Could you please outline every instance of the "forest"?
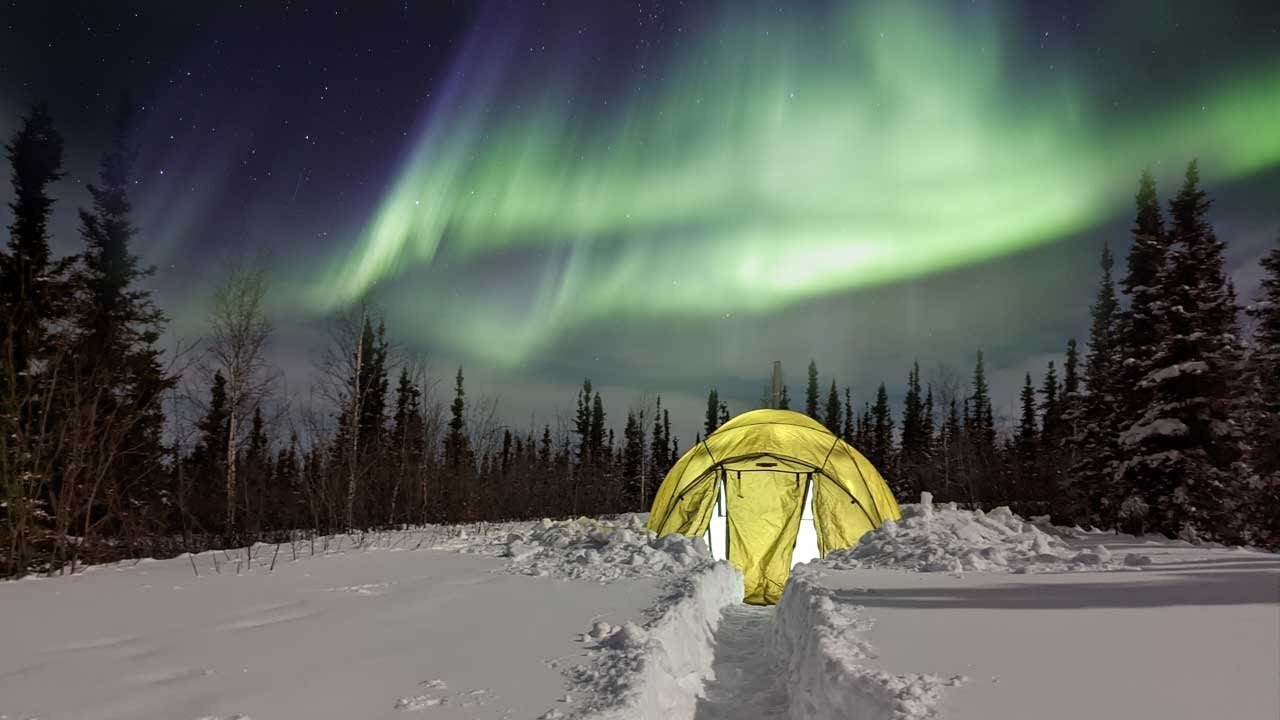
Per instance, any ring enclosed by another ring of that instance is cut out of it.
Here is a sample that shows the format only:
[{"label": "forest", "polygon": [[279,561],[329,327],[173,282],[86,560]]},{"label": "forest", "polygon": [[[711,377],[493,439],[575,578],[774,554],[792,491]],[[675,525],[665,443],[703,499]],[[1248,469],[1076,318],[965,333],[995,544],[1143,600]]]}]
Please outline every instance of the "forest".
[{"label": "forest", "polygon": [[[645,511],[659,483],[682,452],[658,393],[614,414],[624,429],[616,438],[599,392],[585,379],[569,416],[522,429],[502,424],[493,400],[468,393],[463,367],[437,378],[422,359],[400,349],[374,303],[361,304],[329,319],[329,343],[315,359],[315,381],[306,404],[281,396],[281,372],[271,364],[272,325],[266,313],[271,275],[254,264],[229,265],[211,301],[203,337],[174,351],[162,349],[168,319],[144,285],[153,271],[140,260],[129,195],[136,152],[130,143],[128,103],[122,103],[87,206],[79,209],[79,252],[56,258],[51,250],[49,223],[63,169],[64,140],[44,106],[32,106],[5,147],[13,188],[9,240],[0,255],[0,482],[0,576],[66,572],[91,563],[427,523],[452,523]],[[1262,261],[1263,281],[1256,297],[1240,298],[1224,269],[1224,246],[1209,221],[1211,204],[1192,160],[1178,190],[1163,204],[1150,172],[1138,178],[1130,238],[1116,238],[1127,250],[1120,266],[1103,246],[1088,339],[1064,339],[1064,355],[1023,386],[1018,418],[1002,423],[993,408],[982,351],[964,376],[943,366],[922,378],[919,361],[905,370],[905,400],[895,408],[885,384],[861,403],[810,362],[802,407],[785,390],[783,404],[807,413],[862,451],[888,479],[901,503],[923,492],[976,509],[1006,505],[1026,516],[1047,515],[1059,523],[1280,549],[1280,237]],[[746,407],[731,408],[711,389],[700,438]]]}]

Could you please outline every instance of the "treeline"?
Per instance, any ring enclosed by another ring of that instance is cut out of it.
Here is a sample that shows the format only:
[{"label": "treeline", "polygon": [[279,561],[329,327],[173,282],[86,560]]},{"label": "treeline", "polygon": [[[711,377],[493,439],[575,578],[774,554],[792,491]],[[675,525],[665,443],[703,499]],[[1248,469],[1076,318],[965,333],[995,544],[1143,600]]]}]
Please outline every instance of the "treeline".
[{"label": "treeline", "polygon": [[[1057,522],[1136,532],[1158,532],[1177,537],[1280,547],[1280,239],[1262,259],[1263,281],[1258,299],[1243,310],[1223,266],[1223,247],[1208,219],[1210,204],[1193,161],[1178,192],[1163,213],[1152,176],[1144,172],[1139,182],[1131,245],[1117,290],[1110,251],[1104,246],[1088,344],[1082,359],[1074,339],[1067,342],[1061,365],[1050,361],[1038,381],[1026,374],[1016,419],[997,428],[981,351],[969,381],[963,384],[944,366],[930,382],[922,382],[918,362],[907,373],[905,400],[896,426],[883,383],[872,403],[854,406],[849,387],[840,393],[834,380],[823,396],[815,363],[810,363],[804,411],[858,448],[880,469],[900,499],[912,500],[927,489],[938,499],[986,508],[1006,504],[1025,515],[1051,515]],[[712,432],[719,422],[712,391],[704,432]]]}]

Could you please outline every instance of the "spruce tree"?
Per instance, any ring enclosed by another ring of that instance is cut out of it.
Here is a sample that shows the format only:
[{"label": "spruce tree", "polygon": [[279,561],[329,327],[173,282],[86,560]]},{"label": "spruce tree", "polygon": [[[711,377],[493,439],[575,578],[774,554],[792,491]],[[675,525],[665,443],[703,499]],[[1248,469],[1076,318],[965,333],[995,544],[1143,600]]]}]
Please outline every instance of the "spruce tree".
[{"label": "spruce tree", "polygon": [[456,373],[455,397],[450,407],[450,419],[445,440],[444,455],[444,463],[454,474],[455,478],[468,469],[472,461],[469,440],[466,432],[464,375],[461,365]]},{"label": "spruce tree", "polygon": [[782,387],[779,399],[779,409],[788,410],[790,409],[790,401],[788,387],[784,384]]},{"label": "spruce tree", "polygon": [[[882,382],[877,391],[876,401],[871,410],[870,454],[869,458],[876,467],[887,472],[891,465],[893,458],[893,422],[886,389]],[[894,488],[895,493],[900,493],[904,490],[899,479],[898,486]]]},{"label": "spruce tree", "polygon": [[81,345],[78,352],[79,374],[104,394],[100,417],[111,417],[114,428],[103,428],[107,434],[121,428],[120,451],[112,468],[110,482],[122,496],[127,486],[131,501],[142,503],[157,499],[160,492],[163,424],[162,394],[177,381],[163,370],[157,344],[167,320],[154,303],[149,292],[137,286],[155,270],[142,264],[129,245],[138,232],[132,222],[129,195],[136,152],[130,145],[129,134],[132,121],[132,108],[127,97],[121,100],[113,117],[111,143],[101,162],[98,183],[88,186],[93,208],[80,210],[79,217],[85,248],[73,280],[78,299],[75,312]]},{"label": "spruce tree", "polygon": [[402,368],[398,380],[395,396],[395,408],[392,419],[391,441],[396,457],[397,472],[402,476],[421,474],[427,461],[425,442],[425,428],[423,420],[421,404],[421,391],[406,368]]},{"label": "spruce tree", "polygon": [[911,484],[913,491],[920,489],[916,474],[923,461],[925,442],[924,408],[921,393],[918,362],[914,362],[908,374],[907,391],[904,400],[902,424],[899,473],[903,479],[904,484]]},{"label": "spruce tree", "polygon": [[601,396],[597,391],[592,398],[589,441],[590,445],[590,452],[589,456],[593,464],[600,468],[607,465],[611,451],[607,443],[605,422],[606,418]]},{"label": "spruce tree", "polygon": [[1116,336],[1119,307],[1112,277],[1113,259],[1108,246],[1104,246],[1100,261],[1101,277],[1091,312],[1092,317],[1089,344],[1084,374],[1084,395],[1078,401],[1077,431],[1073,442],[1076,461],[1069,472],[1071,486],[1067,491],[1077,521],[1107,527],[1112,526],[1118,516],[1119,507],[1127,494],[1124,488],[1114,482],[1118,458],[1117,433],[1119,402],[1115,389],[1116,372],[1119,364],[1116,346]]},{"label": "spruce tree", "polygon": [[719,408],[720,406],[717,392],[714,388],[710,390],[707,400],[704,421],[704,433],[707,437],[714,433],[719,424]]},{"label": "spruce tree", "polygon": [[30,360],[46,352],[46,334],[60,312],[58,306],[62,292],[50,251],[48,224],[55,200],[47,188],[63,177],[63,139],[54,127],[45,105],[35,105],[5,148],[10,167],[14,200],[9,204],[13,215],[8,250],[0,253],[0,339],[3,343],[5,372],[0,380],[0,388],[25,375]]},{"label": "spruce tree", "polygon": [[1280,547],[1280,444],[1274,441],[1280,437],[1280,236],[1261,262],[1264,272],[1258,299],[1248,310],[1255,323],[1255,349],[1250,358],[1248,377],[1254,394],[1248,425],[1250,446],[1249,460],[1254,481],[1250,501],[1246,510],[1248,517],[1245,540],[1274,549]]},{"label": "spruce tree", "polygon": [[589,379],[584,379],[583,385],[577,397],[577,410],[574,422],[574,432],[578,437],[578,449],[577,458],[579,467],[586,467],[592,464],[591,447],[590,437],[591,433],[592,409],[591,405],[592,397],[592,387]]},{"label": "spruce tree", "polygon": [[1136,212],[1131,244],[1121,285],[1129,300],[1129,307],[1117,317],[1116,349],[1120,363],[1118,369],[1118,392],[1121,401],[1119,409],[1132,424],[1150,402],[1149,387],[1141,383],[1154,369],[1155,356],[1152,351],[1162,341],[1166,326],[1166,298],[1162,296],[1169,283],[1165,276],[1171,238],[1165,229],[1153,177],[1148,170],[1143,172],[1135,198]]},{"label": "spruce tree", "polygon": [[934,447],[934,441],[936,429],[935,424],[935,403],[933,393],[932,382],[926,385],[926,396],[924,401],[920,451],[926,461],[931,460]]},{"label": "spruce tree", "polygon": [[1035,397],[1035,392],[1030,373],[1025,374],[1024,385],[1020,393],[1021,411],[1017,440],[1019,450],[1029,456],[1034,453],[1038,438],[1039,432],[1037,425],[1037,407]]},{"label": "spruce tree", "polygon": [[641,511],[647,508],[644,498],[641,493],[641,475],[645,449],[644,444],[644,431],[634,411],[629,410],[623,436],[624,440],[622,464],[624,483],[627,494],[626,502],[628,510]]},{"label": "spruce tree", "polygon": [[856,419],[851,400],[851,390],[847,385],[844,391],[843,423],[839,435],[846,443],[853,444],[854,439]]},{"label": "spruce tree", "polygon": [[985,373],[985,364],[983,352],[978,351],[972,383],[973,390],[970,400],[972,428],[970,438],[979,459],[988,465],[994,460],[996,435],[994,421],[994,413],[988,384]]},{"label": "spruce tree", "polygon": [[1072,338],[1068,340],[1067,348],[1064,365],[1064,372],[1062,394],[1064,402],[1068,401],[1078,395],[1080,390],[1079,381],[1079,357],[1076,339]]},{"label": "spruce tree", "polygon": [[825,426],[834,434],[838,436],[840,434],[842,426],[842,409],[841,402],[835,381],[833,380],[831,384],[826,403]]},{"label": "spruce tree", "polygon": [[209,390],[209,399],[203,415],[196,423],[197,441],[186,461],[185,469],[190,481],[190,490],[180,486],[180,506],[191,520],[195,521],[199,528],[208,531],[216,530],[223,515],[223,506],[218,504],[228,453],[230,410],[226,379],[220,372],[215,372]]},{"label": "spruce tree", "polygon": [[663,409],[663,436],[664,442],[663,446],[666,450],[666,456],[664,466],[665,469],[669,469],[676,461],[679,457],[678,444],[671,434],[671,429],[669,409]]},{"label": "spruce tree", "polygon": [[722,400],[719,404],[719,425],[723,425],[729,421],[730,415],[728,407],[726,402]]},{"label": "spruce tree", "polygon": [[939,448],[940,458],[939,467],[943,490],[950,494],[955,494],[955,487],[963,485],[961,474],[961,460],[965,445],[962,422],[957,400],[953,397],[949,403],[940,434]]},{"label": "spruce tree", "polygon": [[1245,500],[1238,480],[1243,474],[1244,441],[1234,420],[1243,408],[1235,380],[1241,365],[1236,297],[1223,269],[1223,243],[1217,239],[1207,217],[1211,202],[1199,185],[1198,167],[1194,161],[1188,167],[1183,186],[1169,207],[1173,224],[1166,282],[1161,287],[1163,304],[1178,311],[1166,313],[1162,338],[1153,355],[1151,369],[1139,382],[1145,400],[1141,414],[1120,437],[1132,457],[1124,468],[1125,485],[1135,487],[1152,527],[1167,534],[1233,540],[1237,506]]},{"label": "spruce tree", "polygon": [[869,455],[872,451],[873,440],[872,439],[872,418],[871,407],[869,403],[864,403],[864,409],[858,420],[855,430],[855,446],[865,455]]},{"label": "spruce tree", "polygon": [[1059,402],[1059,393],[1060,389],[1055,365],[1053,361],[1049,361],[1039,393],[1041,398],[1040,404],[1041,410],[1041,445],[1048,449],[1055,447],[1061,431],[1061,408]]},{"label": "spruce tree", "polygon": [[[1077,440],[1082,425],[1083,411],[1081,400],[1080,376],[1079,367],[1080,361],[1076,339],[1068,340],[1063,369],[1064,369],[1062,387],[1059,398],[1061,425],[1061,436],[1058,449],[1061,458],[1059,464],[1061,470],[1058,474],[1058,489],[1065,498],[1076,490],[1069,487],[1068,472],[1078,461]],[[1065,503],[1067,511],[1058,518],[1066,522],[1074,512],[1069,503]]]},{"label": "spruce tree", "polygon": [[646,508],[652,496],[670,468],[670,448],[668,439],[664,437],[663,424],[663,411],[660,394],[656,399],[654,418],[649,448],[650,456],[649,467],[650,475],[646,483],[646,491],[650,497],[643,498]]},{"label": "spruce tree", "polygon": [[805,411],[808,416],[816,420],[820,421],[819,410],[819,395],[818,372],[815,361],[811,360],[808,369],[808,380],[806,390],[806,407]]}]

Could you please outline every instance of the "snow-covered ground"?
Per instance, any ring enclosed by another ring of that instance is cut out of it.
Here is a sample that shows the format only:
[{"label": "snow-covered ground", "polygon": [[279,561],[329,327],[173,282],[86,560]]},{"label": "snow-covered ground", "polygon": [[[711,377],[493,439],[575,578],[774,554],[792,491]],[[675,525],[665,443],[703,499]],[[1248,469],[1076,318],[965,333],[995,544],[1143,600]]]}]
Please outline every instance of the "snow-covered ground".
[{"label": "snow-covered ground", "polygon": [[[815,606],[849,628],[820,656],[831,670],[844,666],[851,681],[881,672],[884,686],[906,691],[881,695],[915,704],[906,710],[886,704],[859,715],[873,718],[937,716],[957,720],[1123,718],[1270,720],[1280,717],[1280,556],[1238,548],[1196,546],[1155,536],[1143,538],[1029,524],[1003,510],[981,513],[908,504],[902,522],[881,529],[854,549],[799,568],[778,610],[782,625],[797,610]],[[836,680],[818,669],[792,690],[822,701]]]},{"label": "snow-covered ground", "polygon": [[[243,716],[259,720],[329,718],[362,720],[428,712],[431,718],[530,718],[555,708],[567,708],[564,671],[585,653],[578,636],[596,620],[619,622],[635,617],[658,596],[659,581],[639,570],[604,585],[599,580],[614,575],[610,567],[581,560],[599,537],[599,523],[586,521],[557,548],[544,549],[564,566],[563,579],[510,574],[509,560],[485,555],[503,553],[512,532],[532,535],[543,526],[528,523],[449,532],[396,533],[366,538],[363,549],[353,547],[354,538],[331,538],[328,552],[299,543],[295,562],[292,547],[257,546],[252,564],[236,551],[191,557],[94,567],[73,577],[31,578],[0,585],[0,718],[54,720],[189,720]],[[631,551],[647,543],[633,538]]]},{"label": "snow-covered ground", "polygon": [[798,566],[777,609],[743,606],[738,571],[711,560],[704,539],[652,537],[641,516],[500,524],[333,539],[316,547],[258,546],[251,562],[236,552],[98,567],[72,577],[0,582],[0,720],[196,719],[562,718],[667,720],[1017,718],[1275,718],[1280,716],[1280,557],[1272,554],[1035,525],[1004,511],[977,513],[924,504],[904,506],[904,518],[865,538],[858,548]]}]

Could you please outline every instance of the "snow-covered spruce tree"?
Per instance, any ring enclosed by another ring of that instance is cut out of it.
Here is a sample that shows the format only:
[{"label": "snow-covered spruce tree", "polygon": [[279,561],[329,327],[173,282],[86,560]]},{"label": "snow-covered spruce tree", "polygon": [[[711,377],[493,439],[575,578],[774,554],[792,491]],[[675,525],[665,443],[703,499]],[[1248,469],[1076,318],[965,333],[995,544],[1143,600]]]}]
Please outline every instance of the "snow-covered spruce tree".
[{"label": "snow-covered spruce tree", "polygon": [[1068,425],[1073,427],[1072,450],[1076,460],[1067,474],[1065,493],[1075,521],[1104,527],[1113,525],[1117,516],[1117,504],[1128,495],[1113,482],[1117,458],[1118,399],[1116,395],[1116,373],[1119,363],[1116,347],[1116,332],[1118,303],[1112,278],[1113,259],[1108,247],[1104,246],[1100,262],[1102,274],[1091,312],[1092,320],[1084,376],[1084,394],[1073,401]]},{"label": "snow-covered spruce tree", "polygon": [[626,493],[624,499],[625,509],[632,511],[642,511],[646,509],[641,488],[641,476],[645,451],[644,429],[634,410],[630,410],[627,415],[627,419],[623,434],[624,442],[622,453],[623,480]]},{"label": "snow-covered spruce tree", "polygon": [[1243,513],[1247,523],[1245,540],[1271,548],[1280,548],[1280,448],[1274,440],[1280,437],[1280,236],[1275,245],[1261,262],[1264,272],[1259,299],[1247,310],[1255,322],[1255,348],[1250,357],[1247,376],[1254,398],[1249,415],[1248,434],[1250,449],[1249,455],[1252,483],[1251,497]]},{"label": "snow-covered spruce tree", "polygon": [[1155,360],[1150,351],[1161,341],[1166,325],[1163,291],[1166,286],[1166,265],[1171,237],[1165,230],[1154,180],[1149,171],[1143,171],[1135,199],[1136,215],[1132,233],[1132,243],[1127,257],[1126,272],[1120,283],[1129,300],[1129,306],[1119,317],[1117,344],[1121,357],[1120,380],[1125,414],[1131,418],[1146,406],[1148,393],[1138,391],[1139,382],[1152,371]]},{"label": "snow-covered spruce tree", "polygon": [[1039,392],[1040,398],[1040,429],[1034,461],[1034,472],[1032,494],[1037,501],[1052,501],[1061,481],[1064,454],[1062,450],[1064,431],[1062,394],[1064,390],[1058,379],[1055,362],[1049,361]]},{"label": "snow-covered spruce tree", "polygon": [[[1120,284],[1129,299],[1129,307],[1118,315],[1116,346],[1119,362],[1116,387],[1119,401],[1116,410],[1119,416],[1118,431],[1124,433],[1138,423],[1152,401],[1152,389],[1140,382],[1155,369],[1156,358],[1153,351],[1163,338],[1167,326],[1165,297],[1167,266],[1171,236],[1165,229],[1154,179],[1149,170],[1143,170],[1135,198],[1135,220],[1131,231],[1132,243],[1126,259],[1126,272]],[[1123,482],[1125,496],[1120,498],[1120,514],[1130,529],[1141,529],[1148,509],[1148,501],[1135,491],[1133,484]]]},{"label": "snow-covered spruce tree", "polygon": [[1233,418],[1242,410],[1235,377],[1241,365],[1236,298],[1223,270],[1223,248],[1207,219],[1211,202],[1199,185],[1198,167],[1194,161],[1188,167],[1183,186],[1169,207],[1173,225],[1166,277],[1159,290],[1165,316],[1162,340],[1148,351],[1152,358],[1149,371],[1138,381],[1139,397],[1144,399],[1139,415],[1119,437],[1128,457],[1118,476],[1125,486],[1137,489],[1129,504],[1147,506],[1150,528],[1172,535],[1232,540],[1240,532],[1231,511],[1243,502],[1243,437]]}]

